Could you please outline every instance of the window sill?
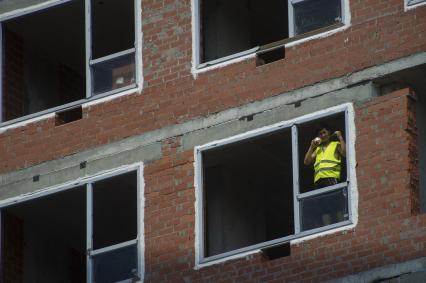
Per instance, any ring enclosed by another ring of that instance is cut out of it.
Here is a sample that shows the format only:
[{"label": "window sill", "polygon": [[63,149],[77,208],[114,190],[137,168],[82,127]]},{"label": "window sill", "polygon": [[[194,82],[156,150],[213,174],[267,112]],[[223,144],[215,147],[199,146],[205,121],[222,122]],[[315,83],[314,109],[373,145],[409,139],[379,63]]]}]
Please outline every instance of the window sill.
[{"label": "window sill", "polygon": [[342,230],[349,230],[353,228],[354,224],[351,220],[347,220],[341,222],[310,230],[302,232],[296,235],[291,235],[278,239],[262,243],[239,249],[221,254],[216,255],[204,258],[199,260],[195,268],[198,269],[216,264],[225,262],[230,260],[244,257],[253,254],[261,252],[262,249],[269,248],[287,243],[293,244],[295,242],[301,242],[305,240],[310,239],[314,237],[318,237],[323,236],[324,233],[334,233],[339,232]]},{"label": "window sill", "polygon": [[296,45],[309,40],[321,37],[327,36],[331,33],[339,32],[347,27],[343,22],[339,22],[332,25],[309,32],[264,45],[255,47],[244,51],[233,54],[197,65],[193,71],[194,74],[205,72],[213,69],[218,68],[241,61],[245,59],[253,57],[256,54],[260,54],[275,50],[275,49]]},{"label": "window sill", "polygon": [[83,106],[92,105],[103,102],[106,99],[110,100],[125,95],[139,91],[141,91],[140,87],[136,84],[132,84],[115,90],[92,96],[88,98],[82,99],[72,102],[55,107],[44,110],[0,123],[0,134],[4,131],[10,128],[13,128],[37,121],[49,118],[56,113],[71,109],[79,106]]}]

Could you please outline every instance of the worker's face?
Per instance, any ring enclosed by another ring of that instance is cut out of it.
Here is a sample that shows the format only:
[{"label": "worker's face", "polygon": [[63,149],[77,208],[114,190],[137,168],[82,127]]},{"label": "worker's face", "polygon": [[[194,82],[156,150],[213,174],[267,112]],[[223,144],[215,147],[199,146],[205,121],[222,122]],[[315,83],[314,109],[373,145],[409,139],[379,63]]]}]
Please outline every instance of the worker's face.
[{"label": "worker's face", "polygon": [[329,140],[330,136],[330,134],[328,130],[326,129],[321,129],[319,132],[318,136],[321,138],[322,143],[325,142],[327,142]]}]

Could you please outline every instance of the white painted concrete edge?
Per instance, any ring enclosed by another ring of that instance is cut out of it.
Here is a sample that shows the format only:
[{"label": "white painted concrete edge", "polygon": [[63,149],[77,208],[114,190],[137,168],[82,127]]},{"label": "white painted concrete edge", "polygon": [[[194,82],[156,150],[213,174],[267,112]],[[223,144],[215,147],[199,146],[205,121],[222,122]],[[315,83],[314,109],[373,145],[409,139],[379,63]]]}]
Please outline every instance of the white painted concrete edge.
[{"label": "white painted concrete edge", "polygon": [[347,143],[349,151],[348,153],[350,164],[350,177],[349,184],[351,199],[352,219],[352,224],[345,226],[329,230],[290,241],[290,245],[295,245],[303,242],[309,240],[340,232],[346,232],[355,228],[358,222],[358,201],[359,201],[356,176],[356,167],[355,144],[356,136],[354,107],[352,103],[347,103],[331,107],[295,118],[290,120],[280,122],[267,126],[252,130],[230,137],[214,141],[198,146],[194,147],[194,180],[195,200],[194,204],[195,214],[195,261],[194,270],[235,259],[246,257],[253,254],[261,252],[260,249],[253,250],[204,263],[200,263],[200,246],[201,224],[199,218],[199,214],[201,202],[201,194],[200,196],[201,184],[200,172],[201,165],[198,156],[199,151],[219,145],[223,145],[232,143],[249,138],[255,135],[259,135],[266,132],[277,130],[284,127],[288,127],[298,121],[303,119],[305,120],[322,115],[332,111],[336,111],[348,109],[348,127],[349,139]]}]

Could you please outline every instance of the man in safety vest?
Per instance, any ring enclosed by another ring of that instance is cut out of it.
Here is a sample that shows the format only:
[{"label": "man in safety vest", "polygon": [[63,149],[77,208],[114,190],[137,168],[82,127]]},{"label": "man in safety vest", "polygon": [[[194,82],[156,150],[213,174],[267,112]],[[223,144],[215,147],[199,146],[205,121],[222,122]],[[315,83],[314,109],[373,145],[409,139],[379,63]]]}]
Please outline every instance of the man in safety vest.
[{"label": "man in safety vest", "polygon": [[[341,172],[341,159],[346,156],[346,145],[344,140],[340,131],[335,131],[332,135],[330,128],[326,126],[322,126],[317,132],[318,137],[312,140],[304,159],[304,164],[307,165],[314,163],[314,180],[315,188],[321,188],[333,185],[339,183]],[[332,141],[330,137],[337,136],[337,141]]]}]

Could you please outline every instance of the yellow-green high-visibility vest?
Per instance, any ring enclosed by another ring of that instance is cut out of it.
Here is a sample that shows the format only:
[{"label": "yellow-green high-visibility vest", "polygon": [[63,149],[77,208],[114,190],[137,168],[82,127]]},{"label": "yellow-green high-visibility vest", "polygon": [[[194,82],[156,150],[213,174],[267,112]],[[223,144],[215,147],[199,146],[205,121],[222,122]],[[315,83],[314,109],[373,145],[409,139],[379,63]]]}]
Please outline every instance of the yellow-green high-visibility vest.
[{"label": "yellow-green high-visibility vest", "polygon": [[340,179],[341,163],[340,154],[337,160],[335,156],[335,152],[337,147],[340,143],[336,141],[331,141],[323,152],[321,145],[316,148],[316,158],[314,166],[314,182],[316,182],[322,178],[333,178]]}]

